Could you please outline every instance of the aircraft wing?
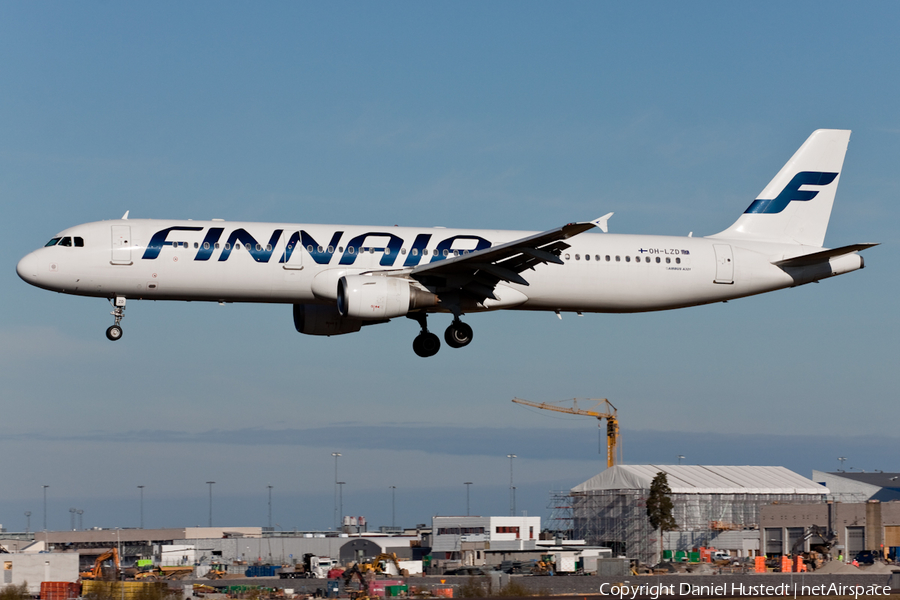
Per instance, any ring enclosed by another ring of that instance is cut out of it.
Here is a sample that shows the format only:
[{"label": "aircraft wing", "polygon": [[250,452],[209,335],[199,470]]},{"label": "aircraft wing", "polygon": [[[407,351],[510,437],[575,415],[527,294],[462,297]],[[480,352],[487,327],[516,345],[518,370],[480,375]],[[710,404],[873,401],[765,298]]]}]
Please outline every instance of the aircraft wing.
[{"label": "aircraft wing", "polygon": [[558,255],[569,246],[564,240],[596,227],[607,230],[606,223],[612,213],[590,222],[572,223],[544,232],[467,254],[448,258],[415,267],[408,275],[424,284],[441,289],[458,289],[480,302],[487,298],[496,299],[493,293],[495,286],[502,281],[528,286],[528,281],[521,273],[541,263],[564,264]]}]

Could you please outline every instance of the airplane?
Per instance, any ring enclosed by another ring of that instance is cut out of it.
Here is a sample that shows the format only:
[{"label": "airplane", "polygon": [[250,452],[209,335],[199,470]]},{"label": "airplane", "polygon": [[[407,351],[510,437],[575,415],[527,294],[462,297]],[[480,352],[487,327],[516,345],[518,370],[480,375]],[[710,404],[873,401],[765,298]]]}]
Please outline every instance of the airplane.
[{"label": "airplane", "polygon": [[419,357],[435,356],[442,343],[427,327],[428,314],[441,313],[453,316],[443,338],[452,349],[467,346],[473,339],[473,329],[460,319],[464,314],[503,309],[587,313],[627,313],[675,309],[725,301],[810,283],[865,268],[860,251],[878,244],[864,243],[828,250],[823,244],[851,131],[822,129],[813,133],[730,228],[706,237],[609,234],[607,225],[612,213],[591,221],[570,223],[544,232],[398,227],[385,227],[178,220],[128,219],[128,211],[121,219],[76,225],[57,234],[45,245],[19,260],[16,273],[28,284],[61,293],[109,299],[115,323],[106,330],[108,340],[120,340],[126,300],[144,300],[280,303],[293,305],[294,326],[299,333],[328,336],[347,334],[403,316],[417,321],[421,330],[412,343]]}]

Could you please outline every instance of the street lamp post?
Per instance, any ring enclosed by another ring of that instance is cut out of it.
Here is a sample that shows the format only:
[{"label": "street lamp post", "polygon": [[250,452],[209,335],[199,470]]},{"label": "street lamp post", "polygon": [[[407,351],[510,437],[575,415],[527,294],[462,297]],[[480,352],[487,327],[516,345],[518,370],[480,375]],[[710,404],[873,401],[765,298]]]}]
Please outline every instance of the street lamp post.
[{"label": "street lamp post", "polygon": [[392,530],[395,528],[395,494],[396,486],[392,485],[390,487],[392,494],[392,526],[391,524]]},{"label": "street lamp post", "polygon": [[839,470],[843,470],[843,465],[847,458],[842,456],[837,458],[840,464]]},{"label": "street lamp post", "polygon": [[338,452],[333,452],[332,455],[335,459],[334,478],[335,485],[334,490],[335,494],[334,505],[334,516],[335,530],[340,529],[340,524],[338,510],[338,458],[342,456],[342,454]]},{"label": "street lamp post", "polygon": [[513,482],[513,459],[517,458],[517,455],[513,454],[508,454],[507,456],[510,460],[510,485],[509,483],[510,491],[510,515],[515,516],[515,490]]},{"label": "street lamp post", "polygon": [[140,529],[144,529],[143,506],[143,495],[144,485],[139,485],[137,486],[140,491]]},{"label": "street lamp post", "polygon": [[50,485],[42,485],[43,491],[43,531],[47,532],[47,489]]},{"label": "street lamp post", "polygon": [[26,528],[25,532],[27,536],[30,530],[30,523],[31,511],[27,511],[23,514],[26,516]]},{"label": "street lamp post", "polygon": [[272,493],[273,485],[267,485],[268,493],[268,527],[271,532],[272,530]]},{"label": "street lamp post", "polygon": [[470,516],[470,487],[472,484],[472,482],[463,482],[466,487],[466,516]]},{"label": "street lamp post", "polygon": [[[336,482],[339,489],[339,504],[341,519],[343,516],[343,505],[342,494],[343,486],[347,482],[339,481]],[[340,529],[340,527],[337,528]]]},{"label": "street lamp post", "polygon": [[679,455],[677,456],[678,460],[678,464],[680,465],[682,464],[682,460],[686,457],[683,455]]},{"label": "street lamp post", "polygon": [[206,483],[209,487],[209,515],[208,526],[212,528],[212,486],[217,482],[211,481],[207,481]]}]

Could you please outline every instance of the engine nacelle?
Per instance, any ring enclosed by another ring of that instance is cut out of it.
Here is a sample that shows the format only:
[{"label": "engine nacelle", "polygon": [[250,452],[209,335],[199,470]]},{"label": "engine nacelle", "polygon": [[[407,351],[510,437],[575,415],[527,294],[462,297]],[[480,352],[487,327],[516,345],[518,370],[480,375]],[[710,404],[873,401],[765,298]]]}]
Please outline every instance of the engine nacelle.
[{"label": "engine nacelle", "polygon": [[297,331],[304,334],[331,336],[357,332],[361,329],[362,321],[358,319],[347,318],[340,315],[335,307],[330,305],[302,304],[293,304],[293,311],[294,324]]},{"label": "engine nacelle", "polygon": [[341,278],[338,283],[337,298],[337,309],[342,317],[354,319],[373,320],[388,319],[406,315],[410,310],[438,305],[439,300],[436,295],[416,287],[408,280],[395,277],[379,276],[349,275]]}]

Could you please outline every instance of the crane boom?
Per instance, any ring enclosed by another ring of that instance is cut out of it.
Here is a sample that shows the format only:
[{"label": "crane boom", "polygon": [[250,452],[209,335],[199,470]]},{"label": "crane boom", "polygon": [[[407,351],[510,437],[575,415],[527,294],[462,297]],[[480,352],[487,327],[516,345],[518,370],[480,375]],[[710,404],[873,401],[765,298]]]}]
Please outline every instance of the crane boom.
[{"label": "crane boom", "polygon": [[571,414],[594,417],[598,419],[598,426],[602,428],[602,420],[606,418],[607,440],[607,466],[611,467],[616,465],[616,452],[618,443],[619,429],[617,415],[617,409],[606,399],[597,399],[594,408],[603,405],[608,409],[604,411],[579,409],[577,399],[572,400],[573,405],[571,408],[545,402],[539,403],[518,398],[514,398],[512,402],[541,409]]}]

